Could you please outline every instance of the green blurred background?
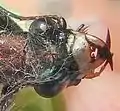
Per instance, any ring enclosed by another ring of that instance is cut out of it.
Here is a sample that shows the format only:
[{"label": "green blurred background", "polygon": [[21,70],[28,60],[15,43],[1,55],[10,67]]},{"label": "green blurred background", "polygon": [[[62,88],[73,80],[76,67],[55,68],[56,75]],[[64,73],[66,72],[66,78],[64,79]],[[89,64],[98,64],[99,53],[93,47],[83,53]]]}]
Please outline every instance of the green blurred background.
[{"label": "green blurred background", "polygon": [[26,88],[20,91],[16,96],[15,100],[15,104],[12,110],[13,111],[65,111],[65,105],[64,98],[62,94],[57,95],[57,96],[50,99],[49,98],[45,98],[41,97],[37,94],[36,93],[33,88],[29,87],[27,88]]}]

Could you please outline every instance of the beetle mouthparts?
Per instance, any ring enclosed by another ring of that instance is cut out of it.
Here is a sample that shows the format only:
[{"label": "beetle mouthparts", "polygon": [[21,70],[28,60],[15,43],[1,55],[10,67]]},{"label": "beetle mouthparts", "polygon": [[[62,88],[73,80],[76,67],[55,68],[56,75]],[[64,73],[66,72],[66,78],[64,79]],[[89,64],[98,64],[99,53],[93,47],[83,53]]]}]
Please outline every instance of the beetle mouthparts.
[{"label": "beetle mouthparts", "polygon": [[113,71],[113,53],[111,53],[111,56],[108,60],[108,62],[110,66],[112,71]]},{"label": "beetle mouthparts", "polygon": [[[101,60],[106,61],[104,64],[104,68],[109,62],[109,64],[111,68],[112,71],[113,69],[113,52],[112,54],[110,50],[111,46],[111,43],[110,32],[108,28],[107,35],[106,42],[105,42],[101,39],[97,37],[90,34],[86,34],[90,36],[86,37],[86,39],[90,46],[96,49],[98,49],[97,53],[97,57],[99,57],[99,59],[103,59]],[[95,38],[97,39],[94,39]]]},{"label": "beetle mouthparts", "polygon": [[113,71],[113,53],[110,52],[111,44],[110,32],[108,28],[107,33],[106,46],[107,46],[109,51],[109,55],[107,59],[106,64],[106,66],[108,62],[110,66],[112,71]]}]

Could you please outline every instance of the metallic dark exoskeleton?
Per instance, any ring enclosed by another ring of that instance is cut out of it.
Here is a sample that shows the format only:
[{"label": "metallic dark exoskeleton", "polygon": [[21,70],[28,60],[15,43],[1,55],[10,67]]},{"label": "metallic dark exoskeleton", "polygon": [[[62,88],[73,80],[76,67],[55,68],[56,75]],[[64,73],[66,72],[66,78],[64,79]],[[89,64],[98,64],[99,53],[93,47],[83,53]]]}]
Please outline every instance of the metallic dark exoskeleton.
[{"label": "metallic dark exoskeleton", "polygon": [[[12,96],[15,92],[19,91],[19,88],[30,85],[34,87],[35,91],[40,95],[44,97],[52,97],[56,95],[61,92],[64,88],[78,85],[82,79],[87,78],[92,78],[100,75],[105,68],[108,63],[110,64],[112,71],[113,69],[112,54],[110,51],[110,43],[111,45],[110,37],[110,33],[108,29],[108,31],[106,43],[97,37],[87,33],[88,28],[83,24],[76,30],[68,29],[66,21],[63,17],[55,15],[36,16],[26,17],[19,16],[4,9],[4,8],[0,7],[0,66],[0,81],[3,85],[2,95],[5,96],[0,100],[0,104],[2,111],[4,106],[3,106],[6,102],[8,95]],[[12,17],[21,21],[32,21],[29,27],[27,32],[22,29],[17,23],[12,20]],[[99,72],[95,72],[95,69],[100,66],[102,66]],[[97,49],[97,55],[95,53]]]},{"label": "metallic dark exoskeleton", "polygon": [[[31,17],[25,17],[17,16],[14,14],[0,7],[1,11],[1,13],[4,13],[4,16],[10,20],[13,20],[9,17],[13,17],[22,21],[23,20],[27,21],[32,20],[33,20],[29,27],[28,32],[24,32],[18,25],[15,30],[8,27],[6,27],[10,30],[5,30],[4,34],[8,34],[9,36],[13,36],[14,37],[9,37],[12,43],[13,42],[14,42],[13,38],[17,38],[15,42],[21,44],[21,49],[24,49],[20,53],[24,56],[21,58],[25,58],[24,60],[20,60],[24,63],[17,63],[20,65],[16,65],[19,67],[15,67],[16,69],[12,71],[13,68],[11,68],[11,75],[18,75],[23,75],[15,78],[15,81],[17,81],[16,78],[23,78],[25,72],[25,74],[30,73],[34,75],[38,75],[35,77],[37,78],[39,82],[34,84],[33,85],[37,93],[45,97],[50,97],[54,96],[60,92],[63,88],[76,84],[75,82],[74,84],[74,80],[78,75],[78,67],[72,55],[69,57],[66,44],[67,44],[67,40],[69,35],[72,34],[71,29],[67,29],[67,25],[66,21],[63,17],[59,17],[56,15],[50,15]],[[2,94],[5,94],[9,92],[10,86],[5,81],[5,85],[3,88]],[[12,26],[13,22],[15,25],[14,21],[11,21],[9,26],[14,27]],[[8,72],[5,72],[3,67],[3,72],[7,75]],[[9,84],[12,84],[13,79],[11,79]],[[16,63],[12,62],[13,65],[15,66]],[[16,74],[16,70],[18,71],[19,70],[20,71]],[[11,44],[8,47],[13,47]],[[22,44],[19,42],[23,40]],[[73,67],[70,65],[74,63]],[[4,23],[6,23],[6,20],[4,20]],[[12,35],[9,35],[10,31]],[[3,41],[5,39],[1,37]],[[15,59],[14,62],[17,58],[13,58]],[[22,55],[18,55],[19,57]],[[19,51],[17,48],[18,52],[19,52],[20,48]],[[9,41],[8,38],[7,41]]]}]

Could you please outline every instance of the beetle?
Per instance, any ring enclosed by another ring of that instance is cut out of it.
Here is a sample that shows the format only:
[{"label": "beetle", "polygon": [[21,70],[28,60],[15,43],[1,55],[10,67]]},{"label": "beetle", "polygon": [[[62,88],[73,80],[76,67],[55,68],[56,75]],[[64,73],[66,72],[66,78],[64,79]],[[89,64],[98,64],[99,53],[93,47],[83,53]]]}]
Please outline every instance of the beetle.
[{"label": "beetle", "polygon": [[[99,76],[109,62],[110,66],[113,71],[113,66],[112,57],[113,55],[110,50],[111,45],[110,34],[109,30],[108,30],[106,42],[102,41],[100,38],[95,36],[88,33],[87,32],[88,27],[83,24],[75,30],[67,28],[67,23],[64,17],[53,15],[35,16],[27,17],[19,16],[13,13],[8,11],[0,6],[0,14],[4,16],[0,16],[0,27],[1,25],[0,32],[0,74],[2,75],[0,79],[3,85],[2,93],[2,97],[0,103],[1,109],[5,109],[5,104],[8,102],[6,98],[11,98],[14,93],[18,92],[21,87],[30,85],[30,86],[34,87],[35,91],[41,96],[48,98],[53,97],[59,93],[64,89],[71,86],[75,86],[79,84],[81,80],[86,78],[89,79]],[[29,27],[27,32],[22,29],[17,23],[12,20],[12,17],[21,21],[32,21]],[[97,67],[101,66],[100,72],[94,72]]]}]

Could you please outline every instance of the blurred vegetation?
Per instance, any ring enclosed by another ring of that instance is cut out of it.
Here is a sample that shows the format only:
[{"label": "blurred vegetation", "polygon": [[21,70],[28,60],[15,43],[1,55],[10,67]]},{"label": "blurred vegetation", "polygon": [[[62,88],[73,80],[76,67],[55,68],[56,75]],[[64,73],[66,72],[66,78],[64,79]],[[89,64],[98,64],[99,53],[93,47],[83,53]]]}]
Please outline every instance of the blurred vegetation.
[{"label": "blurred vegetation", "polygon": [[13,111],[65,111],[65,105],[64,96],[63,98],[62,94],[60,94],[55,97],[50,99],[48,98],[44,98],[39,96],[34,90],[35,89],[28,87],[30,88],[25,88],[18,93],[15,98],[15,104],[12,110]]}]

